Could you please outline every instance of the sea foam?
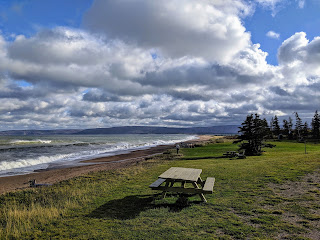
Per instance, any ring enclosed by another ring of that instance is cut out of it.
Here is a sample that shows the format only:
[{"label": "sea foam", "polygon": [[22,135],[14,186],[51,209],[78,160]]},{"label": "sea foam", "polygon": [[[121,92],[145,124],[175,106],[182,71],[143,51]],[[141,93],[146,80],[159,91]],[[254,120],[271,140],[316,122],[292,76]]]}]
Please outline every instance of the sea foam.
[{"label": "sea foam", "polygon": [[[33,140],[14,139],[9,142],[11,146],[23,144],[28,145],[28,148],[14,148],[2,149],[0,160],[0,175],[5,176],[8,172],[12,175],[18,174],[22,174],[36,170],[48,168],[49,164],[62,164],[74,162],[75,163],[84,160],[92,159],[100,157],[115,155],[141,149],[145,149],[160,145],[168,145],[197,138],[196,136],[184,135],[177,136],[141,135],[127,137],[123,136],[106,136],[102,139],[103,136],[85,136],[87,142],[80,142],[85,137],[74,137],[71,142],[68,136],[64,142],[59,138],[54,140],[45,140],[36,138]],[[16,157],[19,153],[21,157]],[[40,148],[39,144],[44,146]]]}]

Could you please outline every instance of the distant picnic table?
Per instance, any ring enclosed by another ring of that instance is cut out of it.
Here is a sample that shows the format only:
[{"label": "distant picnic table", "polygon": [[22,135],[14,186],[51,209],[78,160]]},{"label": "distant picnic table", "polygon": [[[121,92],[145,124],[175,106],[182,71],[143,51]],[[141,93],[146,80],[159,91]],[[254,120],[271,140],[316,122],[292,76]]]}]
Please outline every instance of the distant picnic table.
[{"label": "distant picnic table", "polygon": [[235,157],[237,155],[236,151],[228,151],[222,155],[225,155],[223,156],[230,157]]},{"label": "distant picnic table", "polygon": [[[152,183],[149,187],[154,190],[161,190],[163,199],[165,197],[167,192],[172,192],[182,194],[199,195],[203,202],[207,202],[206,197],[205,199],[204,194],[212,194],[214,185],[215,179],[214,177],[208,177],[204,182],[200,176],[202,169],[186,168],[176,167],[172,167],[163,173],[162,173],[156,181]],[[186,183],[191,183],[192,187],[186,187]],[[174,186],[177,182],[180,186]],[[165,186],[161,186],[162,183]]]},{"label": "distant picnic table", "polygon": [[233,158],[233,157],[242,158],[240,159],[246,158],[244,149],[241,153],[239,153],[235,151],[227,151],[227,152],[223,154],[223,156]]}]

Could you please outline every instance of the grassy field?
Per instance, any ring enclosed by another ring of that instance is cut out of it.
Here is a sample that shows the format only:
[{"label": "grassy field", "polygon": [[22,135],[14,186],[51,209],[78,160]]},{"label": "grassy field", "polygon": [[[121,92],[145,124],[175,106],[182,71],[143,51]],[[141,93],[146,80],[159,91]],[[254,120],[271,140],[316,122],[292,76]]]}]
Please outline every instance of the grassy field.
[{"label": "grassy field", "polygon": [[[320,186],[319,182],[320,170],[320,144],[307,144],[308,155],[304,153],[304,144],[292,142],[272,142],[278,146],[272,149],[267,148],[262,156],[243,159],[221,158],[225,151],[236,150],[237,146],[229,142],[221,142],[191,149],[182,149],[182,155],[178,156],[172,151],[140,163],[128,169],[95,173],[65,181],[50,187],[20,191],[0,196],[0,239],[197,239],[320,239]],[[163,172],[173,166],[203,169],[201,179],[211,176],[216,178],[214,193],[206,196],[208,203],[201,203],[198,196],[190,198],[189,204],[184,206],[176,204],[176,196],[169,196],[162,200],[157,192],[147,188]]]}]

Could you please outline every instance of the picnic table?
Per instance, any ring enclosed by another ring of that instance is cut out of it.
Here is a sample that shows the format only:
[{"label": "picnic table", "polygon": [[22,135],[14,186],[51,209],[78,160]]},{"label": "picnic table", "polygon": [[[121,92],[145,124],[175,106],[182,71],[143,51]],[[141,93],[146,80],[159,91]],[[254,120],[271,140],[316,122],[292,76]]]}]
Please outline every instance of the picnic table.
[{"label": "picnic table", "polygon": [[[187,168],[177,167],[172,167],[167,170],[159,176],[159,178],[149,186],[153,190],[161,190],[163,199],[165,197],[167,192],[177,193],[180,195],[186,194],[195,195],[199,195],[203,202],[207,202],[206,197],[205,199],[204,194],[212,194],[215,178],[209,176],[204,182],[200,176],[202,169]],[[186,187],[187,184],[193,186],[191,187]],[[179,186],[174,186],[174,184],[179,184]],[[162,186],[160,185],[165,184]]]},{"label": "picnic table", "polygon": [[232,158],[235,157],[239,158],[241,159],[246,158],[245,151],[244,149],[243,151],[238,153],[239,152],[233,151],[227,151],[227,152],[223,154],[223,156]]},{"label": "picnic table", "polygon": [[236,157],[237,155],[236,151],[228,151],[222,155],[225,155],[223,156],[230,157]]}]

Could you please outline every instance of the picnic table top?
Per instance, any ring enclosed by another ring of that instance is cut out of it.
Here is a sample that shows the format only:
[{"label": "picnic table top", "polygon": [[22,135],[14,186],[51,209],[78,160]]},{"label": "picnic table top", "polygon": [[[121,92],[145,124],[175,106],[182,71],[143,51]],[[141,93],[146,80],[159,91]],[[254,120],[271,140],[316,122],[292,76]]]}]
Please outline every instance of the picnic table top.
[{"label": "picnic table top", "polygon": [[187,168],[177,167],[172,167],[166,171],[159,176],[159,178],[169,179],[178,180],[191,181],[196,182],[199,178],[202,171],[202,169]]}]

